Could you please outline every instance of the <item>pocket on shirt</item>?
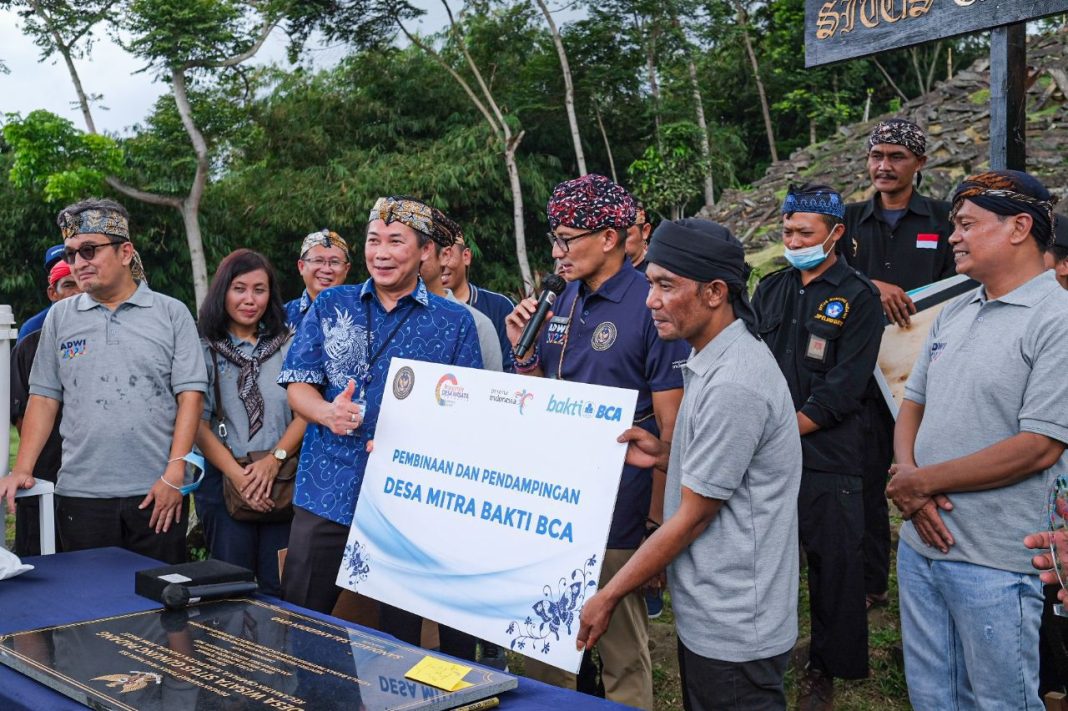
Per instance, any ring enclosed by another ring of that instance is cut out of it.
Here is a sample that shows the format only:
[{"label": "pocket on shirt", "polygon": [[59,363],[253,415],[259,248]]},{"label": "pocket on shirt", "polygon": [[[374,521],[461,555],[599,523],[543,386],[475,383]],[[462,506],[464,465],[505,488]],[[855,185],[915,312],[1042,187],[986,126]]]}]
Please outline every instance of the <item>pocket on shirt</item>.
[{"label": "pocket on shirt", "polygon": [[817,372],[825,372],[836,364],[837,354],[837,341],[842,333],[842,327],[823,322],[813,317],[805,324],[805,335],[801,345],[802,361],[807,369]]}]

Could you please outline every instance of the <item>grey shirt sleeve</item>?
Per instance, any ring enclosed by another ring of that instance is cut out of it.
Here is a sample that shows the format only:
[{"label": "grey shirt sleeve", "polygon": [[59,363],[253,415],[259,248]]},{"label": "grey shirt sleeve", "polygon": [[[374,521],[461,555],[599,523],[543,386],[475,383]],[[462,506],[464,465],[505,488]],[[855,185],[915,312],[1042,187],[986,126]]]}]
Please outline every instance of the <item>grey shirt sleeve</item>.
[{"label": "grey shirt sleeve", "polygon": [[29,395],[37,395],[63,402],[62,384],[59,377],[59,367],[56,332],[56,320],[58,309],[54,307],[47,314],[43,325],[38,347],[31,370],[29,382]]},{"label": "grey shirt sleeve", "polygon": [[1064,375],[1068,367],[1068,320],[1059,313],[1051,319],[1048,313],[1040,313],[1039,318],[1046,320],[1044,324],[1028,331],[1034,336],[1024,343],[1024,357],[1031,362],[1031,372],[1024,392],[1019,416],[1020,430],[1046,436],[1068,445],[1068,379]]},{"label": "grey shirt sleeve", "polygon": [[762,439],[770,408],[766,398],[746,387],[733,383],[715,384],[701,393],[690,412],[692,421],[680,425],[692,428],[692,438],[687,451],[681,453],[681,484],[703,497],[728,500],[742,480]]},{"label": "grey shirt sleeve", "polygon": [[931,360],[932,347],[938,336],[942,319],[945,314],[945,308],[937,316],[928,333],[921,350],[906,382],[903,398],[921,405],[926,405],[926,396],[927,374]]},{"label": "grey shirt sleeve", "polygon": [[174,327],[174,346],[171,373],[171,390],[174,395],[187,391],[197,391],[203,393],[207,390],[206,368],[200,339],[197,333],[194,321],[188,309],[179,302],[172,302],[171,316]]}]

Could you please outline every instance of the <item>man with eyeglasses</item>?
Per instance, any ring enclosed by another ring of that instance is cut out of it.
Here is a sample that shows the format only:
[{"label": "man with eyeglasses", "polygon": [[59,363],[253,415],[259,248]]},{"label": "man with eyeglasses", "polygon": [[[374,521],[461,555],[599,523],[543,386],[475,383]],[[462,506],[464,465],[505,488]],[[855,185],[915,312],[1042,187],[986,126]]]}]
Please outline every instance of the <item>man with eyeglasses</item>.
[{"label": "man with eyeglasses", "polygon": [[[284,600],[324,613],[332,612],[341,591],[336,581],[368,459],[368,444],[374,437],[390,362],[395,357],[481,368],[483,364],[474,321],[463,306],[430,293],[419,275],[420,265],[430,256],[432,239],[445,239],[434,223],[429,205],[408,197],[379,197],[369,213],[364,247],[365,265],[371,277],[362,284],[341,286],[321,292],[304,315],[277,381],[287,388],[289,405],[308,422],[300,455],[294,498],[294,515],[281,585]],[[382,628],[407,642],[418,644],[418,617],[412,626],[413,615],[383,603],[379,611]]]},{"label": "man with eyeglasses", "polygon": [[[923,129],[909,121],[897,118],[879,122],[869,134],[867,165],[874,192],[869,200],[846,205],[844,252],[847,261],[870,279],[880,291],[881,302],[887,321],[906,328],[916,308],[906,292],[956,274],[949,238],[952,228],[949,219],[949,203],[919,194],[921,172],[927,161],[927,137]],[[863,460],[865,529],[863,550],[867,609],[887,605],[890,547],[889,511],[884,489],[892,456],[893,418],[873,378],[864,397],[865,445]]]},{"label": "man with eyeglasses", "polygon": [[184,495],[185,463],[182,458],[191,451],[207,385],[206,370],[193,318],[185,304],[149,289],[130,238],[128,212],[115,201],[93,199],[67,206],[56,217],[66,246],[64,255],[83,293],[54,304],[45,321],[30,377],[29,397],[18,456],[10,474],[0,480],[0,493],[11,511],[16,490],[34,486],[32,472],[62,404],[62,462],[57,479],[57,522],[62,550],[69,551],[114,545],[173,564],[186,560],[185,525],[188,501]]},{"label": "man with eyeglasses", "polygon": [[325,229],[307,235],[302,244],[297,266],[306,288],[301,296],[285,304],[287,323],[291,330],[296,331],[312,303],[324,289],[343,284],[349,272],[350,266],[349,248],[346,241],[336,233]]},{"label": "man with eyeglasses", "polygon": [[[644,275],[634,269],[624,250],[626,231],[635,223],[635,199],[624,189],[604,176],[592,174],[557,185],[547,205],[552,253],[568,286],[555,302],[554,310],[530,352],[512,355],[518,373],[638,390],[635,424],[670,442],[682,393],[681,367],[690,352],[685,341],[661,341],[645,301],[649,287]],[[653,708],[651,661],[648,648],[648,614],[642,593],[635,590],[622,598],[598,648],[606,697],[612,701],[646,709]],[[645,537],[653,491],[652,468],[624,466],[599,582],[603,586],[626,564]],[[575,676],[551,667],[530,656],[526,663],[527,675],[561,686],[575,688]],[[536,308],[536,300],[528,297],[507,318],[509,340],[513,347]],[[660,471],[661,490],[666,475]]]},{"label": "man with eyeglasses", "polygon": [[494,325],[500,345],[503,366],[506,371],[512,371],[511,347],[508,339],[505,319],[512,311],[515,305],[507,296],[475,285],[468,280],[468,270],[472,261],[472,253],[462,234],[455,244],[445,248],[441,254],[442,271],[441,276],[442,285],[451,291],[454,297],[459,301],[473,307],[487,316]]}]

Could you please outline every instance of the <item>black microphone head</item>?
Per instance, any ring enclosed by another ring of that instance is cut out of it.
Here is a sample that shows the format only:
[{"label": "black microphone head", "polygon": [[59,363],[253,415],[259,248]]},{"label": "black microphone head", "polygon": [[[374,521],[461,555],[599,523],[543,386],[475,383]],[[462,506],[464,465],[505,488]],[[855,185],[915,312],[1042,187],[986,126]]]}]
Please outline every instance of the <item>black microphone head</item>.
[{"label": "black microphone head", "polygon": [[561,294],[565,290],[567,283],[562,277],[556,274],[548,274],[542,278],[541,284],[544,291],[549,291],[557,295]]},{"label": "black microphone head", "polygon": [[178,609],[187,605],[190,598],[188,588],[184,585],[177,583],[170,583],[162,590],[161,597],[161,602],[169,609]]}]

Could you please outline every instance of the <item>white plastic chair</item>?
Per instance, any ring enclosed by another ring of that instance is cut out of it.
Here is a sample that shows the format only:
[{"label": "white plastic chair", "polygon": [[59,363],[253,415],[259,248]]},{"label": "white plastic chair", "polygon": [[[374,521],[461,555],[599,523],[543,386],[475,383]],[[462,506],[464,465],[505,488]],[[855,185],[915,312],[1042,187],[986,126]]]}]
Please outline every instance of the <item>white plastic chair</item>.
[{"label": "white plastic chair", "polygon": [[36,484],[32,488],[16,492],[16,498],[39,496],[40,539],[41,555],[55,554],[54,493],[55,487],[53,483],[42,479],[36,479]]}]

